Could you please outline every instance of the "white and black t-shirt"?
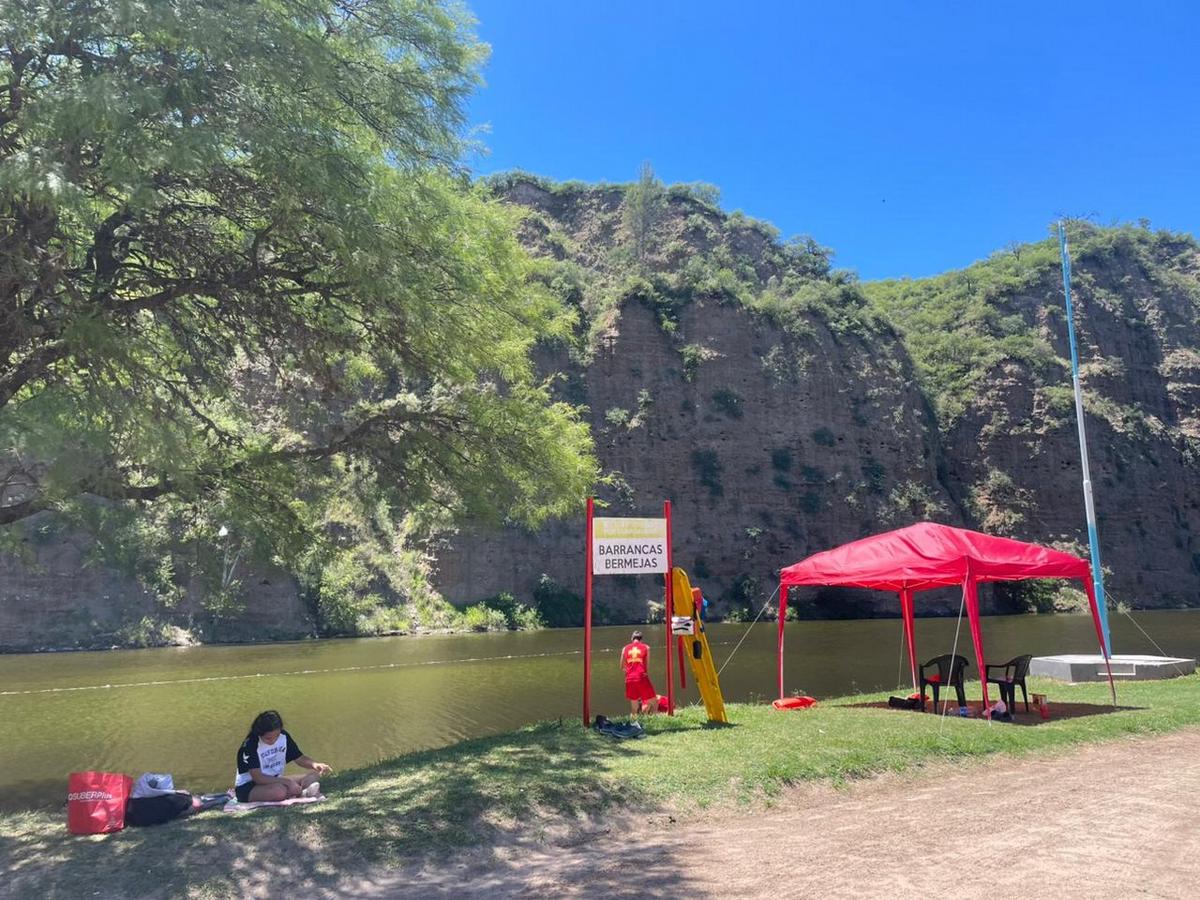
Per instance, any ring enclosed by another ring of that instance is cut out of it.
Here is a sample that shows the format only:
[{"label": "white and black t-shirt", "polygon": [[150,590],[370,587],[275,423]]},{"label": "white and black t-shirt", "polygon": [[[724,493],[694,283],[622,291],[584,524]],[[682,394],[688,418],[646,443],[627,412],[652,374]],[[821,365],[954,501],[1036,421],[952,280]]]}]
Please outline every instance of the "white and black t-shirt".
[{"label": "white and black t-shirt", "polygon": [[253,736],[249,737],[238,750],[237,761],[236,787],[252,782],[251,769],[259,769],[263,774],[276,777],[283,773],[286,763],[296,760],[304,754],[286,731],[282,731],[274,744],[268,744]]}]

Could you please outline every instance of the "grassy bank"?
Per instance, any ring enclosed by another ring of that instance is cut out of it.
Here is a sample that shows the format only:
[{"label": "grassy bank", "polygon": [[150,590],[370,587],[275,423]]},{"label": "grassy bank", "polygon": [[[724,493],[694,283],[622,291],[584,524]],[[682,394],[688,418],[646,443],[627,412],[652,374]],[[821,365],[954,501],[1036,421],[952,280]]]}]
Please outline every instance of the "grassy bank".
[{"label": "grassy bank", "polygon": [[[422,856],[444,857],[459,849],[518,836],[535,840],[544,829],[621,810],[635,797],[639,808],[683,809],[709,805],[778,803],[788,785],[811,780],[842,782],[876,773],[993,754],[1021,754],[1135,734],[1162,732],[1200,723],[1200,675],[1166,682],[1120,685],[1121,709],[1027,727],[852,706],[886,694],[829,700],[806,712],[778,713],[764,706],[730,705],[731,726],[706,728],[701,709],[688,709],[675,718],[649,720],[647,739],[619,744],[582,730],[577,721],[542,723],[512,733],[394,759],[374,767],[335,776],[326,783],[329,801],[306,808],[261,811],[237,818],[216,812],[162,827],[91,839],[68,836],[64,814],[22,813],[0,816],[0,859],[4,888],[15,896],[241,895],[257,884],[314,888],[373,866],[398,865]],[[1072,686],[1040,681],[1030,688],[1048,693],[1052,704],[1107,704],[1107,685]]]}]

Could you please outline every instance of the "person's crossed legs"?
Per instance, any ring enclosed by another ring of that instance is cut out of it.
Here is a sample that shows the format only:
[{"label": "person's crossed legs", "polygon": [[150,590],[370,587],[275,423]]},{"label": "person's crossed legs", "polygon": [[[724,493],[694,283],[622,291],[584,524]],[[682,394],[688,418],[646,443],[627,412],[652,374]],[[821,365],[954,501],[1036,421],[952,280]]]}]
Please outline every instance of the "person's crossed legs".
[{"label": "person's crossed legs", "polygon": [[249,802],[278,802],[288,799],[301,796],[303,790],[311,784],[317,781],[319,776],[316,772],[310,772],[301,777],[289,776],[282,776],[281,781],[268,784],[255,784],[249,793]]}]

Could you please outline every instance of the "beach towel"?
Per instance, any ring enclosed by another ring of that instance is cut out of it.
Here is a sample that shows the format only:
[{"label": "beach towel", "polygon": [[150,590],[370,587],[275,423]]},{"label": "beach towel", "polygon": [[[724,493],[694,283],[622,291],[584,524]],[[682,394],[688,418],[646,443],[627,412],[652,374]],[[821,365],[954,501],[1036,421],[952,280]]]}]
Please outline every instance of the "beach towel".
[{"label": "beach towel", "polygon": [[217,808],[223,809],[225,805],[234,800],[234,793],[231,789],[227,791],[201,795],[198,799],[198,804],[195,811],[199,812],[211,810]]},{"label": "beach towel", "polygon": [[243,802],[231,801],[223,807],[225,813],[243,813],[266,807],[281,807],[318,802],[326,799],[324,795],[318,795],[314,797],[299,797],[291,798],[281,801],[261,801]]}]

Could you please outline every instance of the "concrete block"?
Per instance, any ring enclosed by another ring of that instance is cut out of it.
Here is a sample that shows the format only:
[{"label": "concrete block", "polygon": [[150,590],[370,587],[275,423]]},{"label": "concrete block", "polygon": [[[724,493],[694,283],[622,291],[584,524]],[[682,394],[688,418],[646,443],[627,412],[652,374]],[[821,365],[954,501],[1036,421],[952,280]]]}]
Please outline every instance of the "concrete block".
[{"label": "concrete block", "polygon": [[[1110,661],[1114,680],[1160,680],[1192,674],[1196,668],[1196,659],[1143,655],[1114,655]],[[1108,680],[1103,657],[1099,654],[1067,654],[1054,656],[1036,657],[1031,661],[1029,674],[1069,682],[1095,682]]]}]

